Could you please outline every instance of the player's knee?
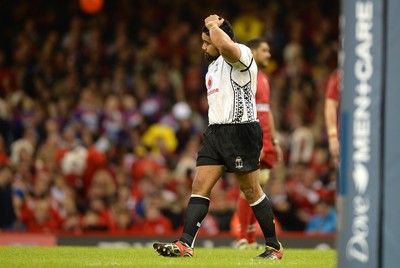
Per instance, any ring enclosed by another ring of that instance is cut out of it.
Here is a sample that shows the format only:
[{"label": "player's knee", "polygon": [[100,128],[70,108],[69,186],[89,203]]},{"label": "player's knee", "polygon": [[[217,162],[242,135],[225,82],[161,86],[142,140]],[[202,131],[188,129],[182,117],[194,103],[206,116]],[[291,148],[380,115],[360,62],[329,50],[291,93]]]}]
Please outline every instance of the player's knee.
[{"label": "player's knee", "polygon": [[200,183],[197,179],[197,182],[195,179],[192,184],[192,194],[197,195],[203,196],[205,197],[209,197],[211,192],[210,186],[209,188],[208,185],[204,183]]},{"label": "player's knee", "polygon": [[258,184],[256,185],[245,185],[241,186],[241,190],[245,196],[247,200],[251,202],[257,198],[259,194],[259,190],[260,186]]}]

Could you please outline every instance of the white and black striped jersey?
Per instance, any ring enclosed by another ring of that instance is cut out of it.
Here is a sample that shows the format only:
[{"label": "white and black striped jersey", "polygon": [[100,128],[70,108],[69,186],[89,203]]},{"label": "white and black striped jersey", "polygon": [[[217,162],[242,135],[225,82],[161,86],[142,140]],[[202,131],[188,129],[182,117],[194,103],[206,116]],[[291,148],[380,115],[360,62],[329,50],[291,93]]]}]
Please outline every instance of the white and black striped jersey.
[{"label": "white and black striped jersey", "polygon": [[209,122],[210,125],[217,124],[231,124],[257,121],[257,115],[255,97],[256,92],[257,70],[257,66],[253,59],[252,51],[246,45],[238,44],[241,51],[240,60],[233,64],[229,63],[221,56],[209,65],[205,78],[209,108],[208,112]]}]

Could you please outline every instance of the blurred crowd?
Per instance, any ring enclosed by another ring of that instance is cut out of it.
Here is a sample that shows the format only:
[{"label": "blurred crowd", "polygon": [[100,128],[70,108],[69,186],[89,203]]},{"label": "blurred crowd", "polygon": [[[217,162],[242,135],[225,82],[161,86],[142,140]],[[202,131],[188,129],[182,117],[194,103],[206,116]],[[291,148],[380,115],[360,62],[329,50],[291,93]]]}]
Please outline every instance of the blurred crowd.
[{"label": "blurred crowd", "polygon": [[[204,78],[207,66],[202,54],[200,33],[205,16],[216,13],[229,20],[233,24],[238,42],[245,42],[254,37],[263,37],[270,44],[272,57],[267,71],[271,86],[271,105],[286,161],[275,168],[265,190],[270,198],[280,229],[285,231],[334,232],[336,227],[326,228],[314,222],[332,223],[335,206],[336,171],[329,158],[323,109],[325,88],[328,76],[337,66],[338,40],[338,1],[297,0],[241,1],[125,0],[105,1],[102,11],[92,16],[81,11],[77,1],[26,1],[16,0],[1,2],[0,14],[0,229],[34,232],[62,232],[79,233],[93,231],[115,233],[167,234],[182,228],[182,218],[190,193],[197,152],[207,121],[207,100]],[[231,174],[224,174],[212,194],[209,214],[202,225],[201,232],[211,235],[232,231],[238,188]]]}]

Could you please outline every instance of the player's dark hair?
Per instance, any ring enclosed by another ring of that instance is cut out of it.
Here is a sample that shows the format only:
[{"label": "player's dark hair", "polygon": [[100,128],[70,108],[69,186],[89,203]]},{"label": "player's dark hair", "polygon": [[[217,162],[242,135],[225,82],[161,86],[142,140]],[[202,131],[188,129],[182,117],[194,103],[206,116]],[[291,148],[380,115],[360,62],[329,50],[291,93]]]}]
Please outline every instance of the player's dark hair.
[{"label": "player's dark hair", "polygon": [[250,49],[257,49],[261,44],[262,43],[266,42],[266,41],[260,38],[257,38],[249,40],[246,44]]},{"label": "player's dark hair", "polygon": [[[232,25],[230,23],[228,20],[224,19],[223,23],[218,27],[223,30],[231,39],[232,41],[236,42],[236,41]],[[205,26],[203,26],[202,31],[204,33],[208,35],[209,37],[209,29]]]}]

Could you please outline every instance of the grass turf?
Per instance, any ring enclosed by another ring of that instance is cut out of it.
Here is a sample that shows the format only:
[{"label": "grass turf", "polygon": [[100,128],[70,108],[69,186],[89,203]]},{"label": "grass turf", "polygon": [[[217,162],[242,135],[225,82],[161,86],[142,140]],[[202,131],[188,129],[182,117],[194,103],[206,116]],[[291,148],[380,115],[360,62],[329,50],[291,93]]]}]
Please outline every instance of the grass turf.
[{"label": "grass turf", "polygon": [[141,267],[218,267],[224,268],[241,267],[253,267],[263,265],[269,267],[316,268],[325,267],[323,268],[336,267],[336,250],[326,250],[302,249],[285,249],[283,260],[254,260],[252,258],[262,252],[262,250],[242,250],[227,248],[195,248],[195,258],[168,258],[157,255],[152,248],[112,248],[60,246],[56,247],[42,247],[12,246],[10,247],[0,247],[0,267],[4,268],[31,267],[38,267],[42,268],[51,267]]}]

